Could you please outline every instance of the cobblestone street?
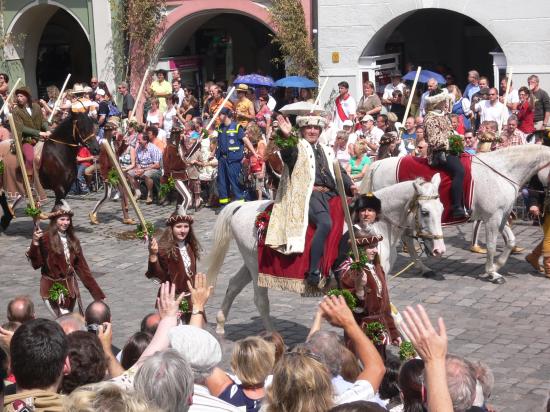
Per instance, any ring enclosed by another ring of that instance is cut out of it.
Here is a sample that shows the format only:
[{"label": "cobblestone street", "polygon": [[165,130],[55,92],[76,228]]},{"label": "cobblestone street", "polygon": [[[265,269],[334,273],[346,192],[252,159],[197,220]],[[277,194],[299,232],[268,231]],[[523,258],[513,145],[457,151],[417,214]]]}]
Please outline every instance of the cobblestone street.
[{"label": "cobblestone street", "polygon": [[[483,270],[484,256],[471,254],[467,249],[472,225],[457,227],[445,229],[447,253],[444,259],[430,259],[428,265],[446,276],[446,281],[424,280],[412,269],[389,281],[391,300],[400,308],[417,303],[425,304],[432,319],[444,316],[450,339],[450,352],[465,356],[471,360],[484,360],[495,373],[495,387],[490,401],[502,412],[540,411],[545,403],[550,385],[550,280],[532,272],[524,259],[525,254],[513,255],[501,273],[505,275],[507,282],[503,285],[495,285],[476,279]],[[146,246],[137,240],[121,240],[120,234],[135,229],[122,224],[118,202],[108,202],[99,214],[100,226],[90,226],[87,216],[96,199],[96,195],[68,201],[75,211],[76,230],[93,273],[106,294],[108,304],[112,307],[115,345],[121,347],[129,336],[138,329],[142,317],[153,309],[157,286],[145,278],[147,255]],[[0,238],[2,285],[0,292],[0,308],[4,310],[9,299],[18,294],[30,294],[37,304],[38,315],[47,316],[45,308],[40,302],[38,284],[39,274],[33,270],[25,257],[25,250],[30,244],[32,225],[30,218],[23,217],[23,209],[17,211],[20,216]],[[303,298],[291,293],[270,292],[271,312],[278,330],[290,346],[304,340],[312,320],[318,298]],[[226,335],[222,340],[225,354],[229,353],[232,341],[261,331],[263,327],[253,302],[252,287],[247,287],[235,301],[226,328]],[[242,263],[233,243],[206,313],[212,326],[230,276]],[[206,254],[209,250],[215,217],[213,211],[204,208],[196,216],[195,230]],[[519,245],[529,250],[540,238],[540,229],[520,221],[514,228]],[[164,227],[164,220],[173,210],[172,206],[143,206],[144,215],[159,228]],[[400,255],[395,268],[395,273],[409,262]],[[91,296],[83,289],[84,304],[90,303]],[[51,203],[44,208],[51,209]]]}]

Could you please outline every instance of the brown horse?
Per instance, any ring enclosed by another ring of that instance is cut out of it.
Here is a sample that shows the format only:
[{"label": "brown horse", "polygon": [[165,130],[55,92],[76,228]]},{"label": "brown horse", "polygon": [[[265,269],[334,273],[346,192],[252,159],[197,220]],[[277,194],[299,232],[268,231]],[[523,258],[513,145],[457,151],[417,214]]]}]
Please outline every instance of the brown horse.
[{"label": "brown horse", "polygon": [[89,117],[87,113],[71,113],[52,133],[49,139],[44,144],[39,172],[39,178],[44,188],[54,191],[55,195],[55,205],[61,204],[61,200],[65,198],[72,184],[76,178],[76,158],[79,146],[86,145],[93,154],[99,153],[99,145],[96,139],[96,126],[93,120]]}]

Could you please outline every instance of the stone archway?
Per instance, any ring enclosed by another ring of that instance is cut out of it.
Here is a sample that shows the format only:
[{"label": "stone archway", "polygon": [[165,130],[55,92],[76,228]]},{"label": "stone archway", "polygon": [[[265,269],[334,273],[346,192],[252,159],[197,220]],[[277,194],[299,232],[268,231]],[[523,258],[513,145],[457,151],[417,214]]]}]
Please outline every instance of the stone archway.
[{"label": "stone archway", "polygon": [[[20,10],[8,27],[7,32],[13,34],[18,41],[6,48],[6,59],[9,64],[12,74],[17,73],[31,90],[34,96],[38,98],[38,89],[37,75],[41,75],[43,68],[39,67],[39,62],[45,51],[42,46],[41,57],[39,53],[41,46],[49,45],[60,50],[66,49],[69,53],[69,58],[61,76],[63,79],[68,72],[72,73],[72,83],[89,79],[91,72],[91,58],[90,35],[80,20],[72,11],[57,2],[42,3],[34,2]],[[45,76],[54,84],[61,86],[54,76]]]},{"label": "stone archway", "polygon": [[452,10],[432,8],[426,8],[406,12],[392,19],[385,24],[373,35],[361,54],[360,59],[366,56],[373,56],[394,53],[400,54],[400,69],[404,70],[408,62],[436,71],[443,71],[453,73],[460,84],[464,83],[467,71],[476,68],[482,75],[486,75],[493,82],[493,59],[489,52],[501,52],[502,48],[491,32],[480,23],[468,16]]}]

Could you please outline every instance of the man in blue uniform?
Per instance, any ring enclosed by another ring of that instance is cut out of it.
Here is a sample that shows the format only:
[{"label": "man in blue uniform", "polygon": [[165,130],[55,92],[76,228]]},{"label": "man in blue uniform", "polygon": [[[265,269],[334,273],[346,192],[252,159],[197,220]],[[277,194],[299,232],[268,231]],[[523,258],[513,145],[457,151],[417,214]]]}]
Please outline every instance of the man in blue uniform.
[{"label": "man in blue uniform", "polygon": [[244,145],[254,154],[256,154],[252,144],[246,136],[245,138],[244,129],[237,122],[233,121],[233,112],[228,108],[224,107],[221,111],[219,117],[221,122],[220,126],[217,130],[218,135],[217,142],[216,157],[218,161],[218,169],[217,182],[219,197],[219,202],[222,208],[231,201],[231,194],[233,194],[233,200],[242,201],[244,197],[243,189],[239,181],[239,177],[242,167],[241,163],[244,156]]}]

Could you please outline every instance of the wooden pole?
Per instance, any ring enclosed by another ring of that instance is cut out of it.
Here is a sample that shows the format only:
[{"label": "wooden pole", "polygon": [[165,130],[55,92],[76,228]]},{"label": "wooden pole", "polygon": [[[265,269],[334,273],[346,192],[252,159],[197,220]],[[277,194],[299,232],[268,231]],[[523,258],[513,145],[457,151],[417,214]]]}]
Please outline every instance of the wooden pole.
[{"label": "wooden pole", "polygon": [[[407,119],[410,109],[418,81],[420,75],[421,69],[421,67],[419,66],[416,73],[410,95],[407,104],[402,123],[403,128]],[[398,132],[398,136],[400,139],[402,132],[403,134],[403,129],[401,128]]]},{"label": "wooden pole", "polygon": [[333,164],[335,178],[339,195],[341,200],[344,213],[345,220],[348,227],[348,232],[350,237],[351,247],[354,257],[355,261],[359,261],[360,257],[354,234],[353,225],[350,214],[344,187],[342,175],[339,162],[338,160],[335,160]]},{"label": "wooden pole", "polygon": [[8,114],[8,119],[13,137],[15,144],[16,154],[17,160],[21,169],[24,187],[26,194],[28,203],[31,208],[35,209],[36,205],[32,194],[32,190],[30,184],[26,170],[25,163],[22,150],[22,145],[18,135],[13,117],[11,113]]},{"label": "wooden pole", "polygon": [[63,97],[63,95],[69,80],[71,76],[70,72],[66,78],[58,97],[55,103],[51,113],[48,119],[48,123],[51,123],[54,115],[58,107],[60,102]]},{"label": "wooden pole", "polygon": [[227,94],[221,105],[218,108],[214,115],[210,120],[205,129],[208,131],[212,125],[219,115],[221,111],[233,93],[235,89],[234,85],[227,93]]},{"label": "wooden pole", "polygon": [[118,175],[122,185],[135,212],[138,218],[144,231],[146,231],[147,223],[132,193],[125,176],[121,168],[116,155],[111,147],[109,139],[104,139],[102,143],[110,160],[114,167]]},{"label": "wooden pole", "polygon": [[138,93],[135,100],[134,105],[128,116],[128,121],[132,120],[133,117],[137,108],[142,94],[144,89],[145,83],[148,77],[149,72],[149,68],[146,69],[146,70],[139,89],[138,88]]},{"label": "wooden pole", "polygon": [[328,76],[327,76],[324,81],[322,86],[319,91],[314,103],[314,105],[311,111],[309,112],[311,113],[313,112],[313,108],[319,103],[321,96],[328,82],[329,78]]},{"label": "wooden pole", "polygon": [[18,85],[21,80],[19,77],[13,86],[12,89],[8,95],[2,106],[0,110],[0,116],[4,111],[4,110],[14,93],[17,88]]},{"label": "wooden pole", "polygon": [[510,70],[507,76],[508,77],[507,82],[506,89],[504,97],[504,111],[500,116],[498,127],[498,136],[500,137],[503,125],[503,119],[505,114],[508,109],[507,104],[507,100],[511,86],[513,71],[511,67]]}]

